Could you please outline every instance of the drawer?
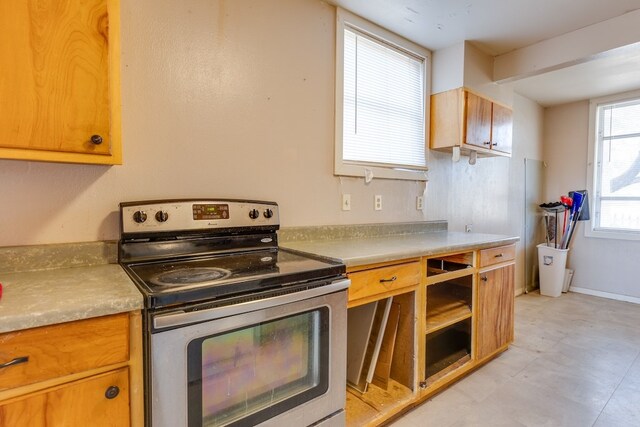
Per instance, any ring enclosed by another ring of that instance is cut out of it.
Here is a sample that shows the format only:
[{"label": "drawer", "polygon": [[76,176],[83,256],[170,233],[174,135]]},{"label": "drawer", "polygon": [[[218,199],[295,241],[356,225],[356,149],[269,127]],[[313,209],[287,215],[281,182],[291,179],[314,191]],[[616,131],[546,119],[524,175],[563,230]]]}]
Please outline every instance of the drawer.
[{"label": "drawer", "polygon": [[515,259],[515,244],[504,246],[494,248],[486,249],[480,251],[480,268],[485,267],[504,262],[511,261]]},{"label": "drawer", "polygon": [[0,365],[18,358],[28,357],[28,361],[0,368],[0,391],[21,386],[122,362],[129,360],[129,315],[124,313],[116,315],[101,317],[0,334]]},{"label": "drawer", "polygon": [[420,262],[416,262],[406,263],[382,267],[351,273],[348,275],[351,280],[351,284],[349,288],[349,301],[357,300],[375,295],[389,293],[401,288],[417,285],[420,281]]}]

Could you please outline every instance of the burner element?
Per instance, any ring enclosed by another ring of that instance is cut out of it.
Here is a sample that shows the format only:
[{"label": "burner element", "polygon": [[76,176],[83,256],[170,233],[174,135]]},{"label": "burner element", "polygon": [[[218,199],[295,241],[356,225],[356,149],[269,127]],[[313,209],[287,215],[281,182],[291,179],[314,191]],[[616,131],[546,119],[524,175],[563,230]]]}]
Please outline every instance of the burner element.
[{"label": "burner element", "polygon": [[199,267],[195,268],[182,268],[165,272],[158,274],[150,279],[150,282],[160,286],[166,286],[183,285],[208,283],[218,281],[226,278],[231,275],[230,271],[225,269],[212,267]]}]

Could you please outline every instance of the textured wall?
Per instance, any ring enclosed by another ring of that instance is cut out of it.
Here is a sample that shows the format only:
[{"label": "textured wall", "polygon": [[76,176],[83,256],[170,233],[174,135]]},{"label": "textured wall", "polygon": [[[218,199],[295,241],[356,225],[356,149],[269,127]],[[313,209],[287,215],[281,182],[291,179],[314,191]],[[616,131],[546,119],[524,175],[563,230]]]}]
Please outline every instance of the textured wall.
[{"label": "textured wall", "polygon": [[[446,154],[430,153],[431,170],[425,212],[415,210],[415,198],[424,191],[424,184],[412,181],[375,180],[366,186],[362,179],[333,177],[335,8],[317,0],[150,1],[122,2],[122,35],[123,165],[113,167],[55,164],[0,160],[0,246],[117,239],[119,233],[117,211],[119,201],[184,197],[225,197],[276,200],[281,206],[282,226],[398,222],[437,219],[450,220],[452,230],[462,230],[465,223],[474,223],[474,230],[519,235],[523,220],[520,192],[523,187],[522,159],[528,149],[540,144],[535,129],[539,121],[537,106],[522,97],[515,102],[514,155],[512,159],[481,159],[472,167],[463,162],[454,165]],[[340,210],[341,193],[351,193],[353,208],[348,213]],[[373,211],[374,194],[383,195],[383,211]]]}]

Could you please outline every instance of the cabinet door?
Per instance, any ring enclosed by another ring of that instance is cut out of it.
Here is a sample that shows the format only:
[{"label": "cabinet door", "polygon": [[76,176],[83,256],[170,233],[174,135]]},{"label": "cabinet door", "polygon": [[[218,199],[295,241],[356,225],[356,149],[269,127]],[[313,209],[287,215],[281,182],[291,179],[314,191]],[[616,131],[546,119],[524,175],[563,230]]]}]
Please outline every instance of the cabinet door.
[{"label": "cabinet door", "polygon": [[482,98],[472,93],[466,92],[466,126],[465,143],[490,149],[491,139],[492,102]]},{"label": "cabinet door", "polygon": [[493,104],[491,147],[492,149],[507,153],[512,153],[512,112],[510,109],[497,104]]},{"label": "cabinet door", "polygon": [[478,359],[483,359],[513,340],[514,308],[514,279],[515,265],[511,264],[500,268],[479,273],[478,291],[477,346],[476,355]]},{"label": "cabinet door", "polygon": [[[110,50],[108,35],[112,23],[117,31],[117,20],[109,21],[107,0],[74,1],[70,0],[3,0],[0,4],[0,65],[2,72],[0,87],[0,157],[13,158],[30,158],[37,160],[71,161],[79,154],[106,158],[95,162],[85,159],[84,163],[118,163],[119,159],[109,161],[112,151],[110,96],[109,82]],[[53,158],[48,157],[47,153],[55,153]]]},{"label": "cabinet door", "polygon": [[41,427],[52,426],[79,427],[89,426],[98,427],[105,426],[120,427],[129,425],[129,402],[128,369],[124,368],[119,370],[77,381],[52,389],[32,394],[5,404],[0,404],[0,427],[19,426]]}]

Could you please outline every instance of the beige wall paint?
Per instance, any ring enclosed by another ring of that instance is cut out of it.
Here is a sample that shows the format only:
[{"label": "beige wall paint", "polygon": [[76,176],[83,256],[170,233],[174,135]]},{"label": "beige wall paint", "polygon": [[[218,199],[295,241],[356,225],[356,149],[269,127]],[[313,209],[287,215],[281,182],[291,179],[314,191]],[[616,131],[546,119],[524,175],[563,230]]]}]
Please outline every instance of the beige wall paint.
[{"label": "beige wall paint", "polygon": [[[559,200],[560,196],[572,190],[581,190],[586,188],[587,170],[589,107],[588,101],[573,103],[547,108],[544,115],[544,157],[547,165],[545,194],[548,201]],[[568,259],[568,267],[575,270],[572,286],[595,291],[634,297],[640,297],[640,289],[637,278],[637,260],[640,253],[640,241],[628,241],[598,238],[587,238],[584,234],[585,222],[579,222],[571,243]]]},{"label": "beige wall paint", "polygon": [[[185,197],[225,197],[275,200],[280,204],[282,226],[391,222],[448,219],[451,230],[462,231],[465,223],[474,223],[474,231],[521,235],[523,223],[523,157],[538,155],[541,109],[529,100],[516,96],[514,102],[514,158],[479,159],[474,167],[462,162],[454,165],[446,154],[430,153],[430,180],[424,213],[415,209],[415,197],[423,193],[425,183],[375,179],[369,185],[356,178],[333,177],[335,7],[316,0],[264,0],[202,1],[142,0],[122,3],[122,32],[123,166],[112,167],[0,161],[0,246],[117,239],[119,234],[118,202],[134,200]],[[341,193],[351,193],[353,209],[345,213],[340,209]],[[374,194],[383,195],[383,211],[373,211]]]},{"label": "beige wall paint", "polygon": [[[284,226],[323,224],[412,221],[425,219],[425,213],[415,209],[415,197],[423,191],[424,183],[377,180],[366,186],[362,179],[333,177],[335,8],[317,0],[151,1],[122,2],[122,34],[123,166],[108,167],[0,161],[0,201],[9,208],[0,211],[0,245],[18,245],[118,238],[118,202],[154,198],[199,197],[225,197],[275,200],[281,204],[281,219]],[[340,210],[341,192],[352,194],[353,209],[347,213]],[[383,211],[373,211],[374,194],[383,194]]]}]

